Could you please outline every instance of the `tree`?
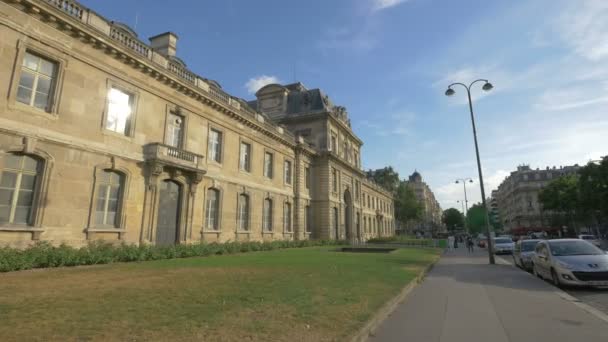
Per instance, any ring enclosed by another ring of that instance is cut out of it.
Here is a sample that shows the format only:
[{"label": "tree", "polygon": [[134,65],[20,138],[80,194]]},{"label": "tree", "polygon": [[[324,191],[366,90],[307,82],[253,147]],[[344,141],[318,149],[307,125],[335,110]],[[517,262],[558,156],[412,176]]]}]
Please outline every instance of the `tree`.
[{"label": "tree", "polygon": [[578,184],[580,205],[580,210],[585,216],[595,218],[593,224],[599,224],[604,218],[608,217],[608,158],[605,157],[599,164],[590,163],[579,170],[579,180]]},{"label": "tree", "polygon": [[409,187],[406,181],[401,181],[398,185],[395,198],[395,212],[397,220],[404,222],[411,220],[419,219],[422,215],[422,207],[417,199],[415,194],[413,190]]},{"label": "tree", "polygon": [[486,210],[482,204],[478,203],[471,206],[467,212],[467,227],[470,233],[475,235],[481,233],[485,233],[486,214]]},{"label": "tree", "polygon": [[464,228],[464,216],[461,212],[454,208],[449,208],[449,209],[444,210],[442,220],[446,226],[448,230],[452,231],[458,228]]},{"label": "tree", "polygon": [[580,201],[579,192],[579,179],[577,174],[570,174],[558,178],[552,181],[544,188],[540,190],[538,197],[539,201],[542,205],[544,210],[551,210],[565,215],[565,222],[568,222],[577,231],[576,222],[577,218],[580,219],[584,212],[583,202]]},{"label": "tree", "polygon": [[381,169],[374,170],[370,170],[367,172],[367,176],[386,189],[394,193],[396,192],[399,186],[400,182],[399,175],[392,167],[393,166],[389,166]]}]

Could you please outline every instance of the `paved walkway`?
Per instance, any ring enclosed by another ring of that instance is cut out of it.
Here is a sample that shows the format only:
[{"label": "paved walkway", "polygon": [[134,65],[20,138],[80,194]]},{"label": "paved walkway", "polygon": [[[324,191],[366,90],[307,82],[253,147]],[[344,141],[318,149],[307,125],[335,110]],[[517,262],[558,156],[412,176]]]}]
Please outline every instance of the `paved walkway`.
[{"label": "paved walkway", "polygon": [[462,342],[486,341],[499,342],[507,341],[526,342],[548,341],[555,342],[569,341],[602,342],[608,341],[608,323],[585,311],[563,297],[550,285],[509,265],[488,265],[486,251],[478,251],[471,255],[462,248],[453,252],[447,252],[428,275],[424,282],[416,288],[396,310],[377,330],[370,342],[406,341],[421,342],[431,341]]}]

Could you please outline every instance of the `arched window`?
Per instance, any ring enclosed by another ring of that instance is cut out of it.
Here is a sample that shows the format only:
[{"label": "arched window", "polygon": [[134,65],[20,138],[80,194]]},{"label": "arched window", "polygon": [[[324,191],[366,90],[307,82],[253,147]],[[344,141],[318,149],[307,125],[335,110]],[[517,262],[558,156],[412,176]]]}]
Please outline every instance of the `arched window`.
[{"label": "arched window", "polygon": [[33,205],[37,190],[40,177],[42,173],[42,161],[32,156],[21,154],[11,153],[5,155],[3,167],[0,174],[0,224],[3,223],[27,225],[32,225],[32,221]]},{"label": "arched window", "polygon": [[249,196],[245,194],[240,194],[238,198],[237,222],[237,226],[239,230],[243,231],[247,231],[249,228]]},{"label": "arched window", "polygon": [[273,204],[271,199],[268,198],[264,200],[263,211],[263,230],[269,232],[271,232],[273,229],[272,225],[273,221]]},{"label": "arched window", "polygon": [[220,198],[220,194],[219,190],[210,187],[207,191],[207,195],[205,217],[205,228],[209,230],[219,230],[219,214]]},{"label": "arched window", "polygon": [[291,217],[292,215],[291,204],[287,202],[286,202],[284,206],[284,227],[285,231],[290,232],[292,231],[292,221]]},{"label": "arched window", "polygon": [[104,226],[115,227],[120,227],[120,212],[122,197],[124,178],[122,174],[111,170],[104,170],[98,174],[97,197],[95,219],[96,226],[100,227]]}]

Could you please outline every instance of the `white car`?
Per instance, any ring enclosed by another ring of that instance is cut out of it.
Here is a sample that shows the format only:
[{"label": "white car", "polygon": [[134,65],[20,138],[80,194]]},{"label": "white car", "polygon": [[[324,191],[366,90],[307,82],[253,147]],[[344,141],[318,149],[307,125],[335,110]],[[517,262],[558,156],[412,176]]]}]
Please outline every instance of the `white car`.
[{"label": "white car", "polygon": [[600,248],[601,246],[601,241],[594,235],[586,234],[582,234],[584,235],[579,235],[578,238],[589,242],[593,244],[597,247]]},{"label": "white car", "polygon": [[557,286],[569,285],[582,286],[608,286],[608,254],[585,240],[577,239],[557,239],[538,242],[533,259],[533,271],[535,275],[544,279],[549,279]]},{"label": "white car", "polygon": [[498,237],[500,238],[495,238],[492,240],[494,252],[496,254],[512,254],[514,247],[514,242],[509,238],[504,238]]}]

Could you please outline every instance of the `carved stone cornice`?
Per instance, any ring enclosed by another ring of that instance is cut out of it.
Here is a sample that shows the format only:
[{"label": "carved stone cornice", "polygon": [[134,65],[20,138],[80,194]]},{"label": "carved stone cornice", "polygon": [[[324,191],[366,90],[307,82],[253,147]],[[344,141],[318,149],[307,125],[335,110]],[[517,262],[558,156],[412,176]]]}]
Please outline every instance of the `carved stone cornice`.
[{"label": "carved stone cornice", "polygon": [[116,59],[138,71],[153,78],[157,81],[203,104],[211,107],[248,127],[258,131],[277,141],[293,148],[295,144],[294,136],[284,133],[279,133],[278,127],[269,123],[262,124],[257,122],[255,116],[250,119],[245,115],[253,115],[240,107],[239,103],[231,97],[227,98],[229,103],[235,103],[235,108],[231,108],[228,103],[224,104],[218,101],[208,92],[194,84],[188,83],[172,73],[164,66],[159,64],[153,60],[137,54],[110,37],[107,32],[104,32],[83,21],[82,15],[86,14],[107,21],[106,19],[73,1],[66,2],[76,4],[79,12],[70,14],[50,4],[55,1],[33,0],[0,0],[13,6],[51,26],[94,48],[102,51],[112,58]]}]

